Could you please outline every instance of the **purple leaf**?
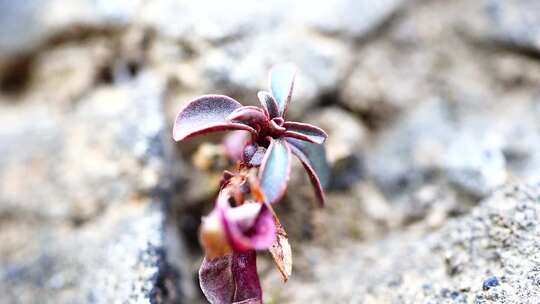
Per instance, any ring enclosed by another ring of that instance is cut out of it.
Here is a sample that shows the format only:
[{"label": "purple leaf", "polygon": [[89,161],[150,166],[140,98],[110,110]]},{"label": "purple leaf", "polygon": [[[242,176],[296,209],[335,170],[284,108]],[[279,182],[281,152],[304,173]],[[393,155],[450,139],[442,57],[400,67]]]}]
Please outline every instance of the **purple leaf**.
[{"label": "purple leaf", "polygon": [[286,121],[283,125],[287,130],[284,135],[288,137],[291,137],[317,144],[323,144],[327,137],[328,137],[325,131],[313,125],[304,123]]},{"label": "purple leaf", "polygon": [[288,240],[288,236],[285,230],[277,217],[274,217],[276,228],[276,238],[269,250],[273,258],[274,262],[282,276],[285,283],[290,276],[292,272],[292,253],[290,245]]},{"label": "purple leaf", "polygon": [[234,296],[235,288],[236,286],[232,271],[232,264],[233,254],[223,256],[212,259],[205,257],[199,270],[199,280],[200,286],[205,296],[210,303],[215,304],[227,304],[231,303]]},{"label": "purple leaf", "polygon": [[255,133],[254,129],[244,124],[227,122],[226,117],[238,108],[243,107],[240,103],[229,97],[221,95],[204,95],[193,100],[186,105],[178,114],[175,121],[173,131],[173,140],[178,141],[197,135],[214,131],[231,130],[237,129],[246,130]]},{"label": "purple leaf", "polygon": [[270,118],[278,117],[280,115],[278,106],[276,100],[273,98],[271,94],[265,91],[259,91],[257,95],[260,101],[264,108],[267,112]]},{"label": "purple leaf", "polygon": [[263,192],[268,203],[272,204],[278,201],[285,193],[290,174],[291,164],[291,152],[289,146],[284,139],[271,139],[271,142],[263,159],[259,172],[260,185]]},{"label": "purple leaf", "polygon": [[252,299],[248,299],[243,301],[237,302],[232,303],[234,304],[260,304],[262,303],[261,300],[260,300],[253,298]]},{"label": "purple leaf", "polygon": [[248,251],[241,253],[234,253],[213,259],[205,258],[199,270],[199,279],[201,288],[208,301],[212,304],[227,304],[234,303],[238,304],[243,303],[258,304],[262,304],[262,292],[256,266],[256,251]]},{"label": "purple leaf", "polygon": [[293,89],[295,77],[297,69],[294,65],[290,64],[281,64],[273,67],[270,72],[270,88],[271,92],[277,103],[279,111],[279,116],[284,116],[287,111],[288,106],[291,98]]},{"label": "purple leaf", "polygon": [[268,118],[262,109],[254,106],[242,106],[242,107],[235,109],[231,114],[227,116],[227,120],[234,123],[242,123],[250,126],[254,128],[258,129],[258,126],[264,126],[268,124]]},{"label": "purple leaf", "polygon": [[321,206],[323,206],[325,201],[324,188],[328,185],[330,176],[330,169],[326,157],[324,145],[315,144],[292,138],[287,138],[287,141],[290,145],[292,153],[296,155],[301,162],[307,172]]},{"label": "purple leaf", "polygon": [[258,304],[262,304],[262,291],[256,265],[256,252],[252,249],[251,251],[234,253],[232,272],[235,279],[236,287],[236,291],[234,297],[233,302],[238,304],[243,303]]}]

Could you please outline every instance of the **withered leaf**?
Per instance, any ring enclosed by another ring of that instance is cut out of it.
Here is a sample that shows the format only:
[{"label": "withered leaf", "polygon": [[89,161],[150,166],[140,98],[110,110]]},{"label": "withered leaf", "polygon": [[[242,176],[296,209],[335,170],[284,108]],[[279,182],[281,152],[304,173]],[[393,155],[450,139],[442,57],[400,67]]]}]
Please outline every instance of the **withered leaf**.
[{"label": "withered leaf", "polygon": [[269,250],[272,256],[276,266],[280,272],[285,283],[290,276],[292,272],[292,253],[290,245],[288,240],[288,236],[285,230],[281,224],[278,218],[274,214],[274,218],[276,229],[276,238],[273,243]]}]

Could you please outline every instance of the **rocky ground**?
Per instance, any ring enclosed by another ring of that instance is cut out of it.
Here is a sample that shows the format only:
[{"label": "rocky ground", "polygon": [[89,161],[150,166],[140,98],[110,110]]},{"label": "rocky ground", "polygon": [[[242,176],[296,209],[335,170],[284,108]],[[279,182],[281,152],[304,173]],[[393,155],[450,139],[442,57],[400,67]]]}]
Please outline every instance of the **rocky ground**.
[{"label": "rocky ground", "polygon": [[275,1],[268,3],[247,0],[221,1],[154,0],[126,1],[0,0],[0,290],[6,303],[203,303],[195,278],[201,256],[196,233],[201,216],[211,208],[220,172],[228,166],[215,136],[175,146],[171,139],[172,120],[180,107],[192,97],[206,93],[227,94],[245,103],[256,103],[255,92],[266,87],[266,72],[273,63],[293,61],[301,68],[290,113],[291,118],[314,123],[328,131],[327,154],[333,170],[327,209],[316,208],[308,181],[302,170],[293,170],[293,189],[277,210],[291,237],[295,260],[293,276],[286,285],[263,253],[260,266],[267,303],[537,303],[540,299],[539,253],[540,151],[540,2],[533,0],[452,0],[401,0]]}]

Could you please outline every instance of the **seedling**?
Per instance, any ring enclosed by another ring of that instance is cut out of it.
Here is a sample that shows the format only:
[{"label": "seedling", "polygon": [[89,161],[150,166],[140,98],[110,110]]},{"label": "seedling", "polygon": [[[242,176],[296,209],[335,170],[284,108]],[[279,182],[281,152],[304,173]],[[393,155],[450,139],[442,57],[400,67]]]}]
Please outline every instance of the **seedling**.
[{"label": "seedling", "polygon": [[224,141],[229,157],[238,162],[234,172],[224,171],[214,210],[204,218],[200,231],[200,241],[205,251],[205,257],[199,271],[200,286],[207,299],[214,304],[244,303],[262,303],[262,292],[256,267],[256,250],[269,250],[284,280],[288,280],[292,270],[292,257],[287,235],[271,205],[281,200],[287,189],[291,168],[291,155],[295,155],[300,161],[308,174],[320,206],[324,206],[325,198],[323,188],[327,182],[329,172],[323,144],[328,135],[323,130],[313,125],[285,120],[293,89],[296,72],[294,65],[284,64],[271,69],[269,80],[270,92],[260,91],[257,95],[262,107],[244,106],[232,98],[221,95],[204,95],[189,102],[179,113],[174,123],[173,137],[176,142],[198,135],[216,131],[230,130],[235,131]]}]

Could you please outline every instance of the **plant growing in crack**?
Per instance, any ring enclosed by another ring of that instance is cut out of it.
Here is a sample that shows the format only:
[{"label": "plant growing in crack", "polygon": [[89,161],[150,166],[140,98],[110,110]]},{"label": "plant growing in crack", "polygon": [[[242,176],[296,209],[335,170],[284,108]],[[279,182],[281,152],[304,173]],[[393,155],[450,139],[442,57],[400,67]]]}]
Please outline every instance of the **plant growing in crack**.
[{"label": "plant growing in crack", "polygon": [[192,100],[180,111],[174,123],[173,138],[177,142],[197,135],[215,131],[234,130],[224,141],[228,156],[237,162],[234,172],[224,171],[214,210],[204,218],[200,231],[200,241],[205,251],[205,257],[199,271],[200,286],[207,299],[212,303],[262,303],[262,292],[256,267],[256,250],[269,250],[285,282],[292,272],[292,257],[287,235],[271,205],[280,201],[286,191],[291,168],[291,155],[295,155],[306,169],[320,205],[324,205],[325,198],[323,189],[328,180],[329,171],[323,144],[327,136],[323,130],[313,125],[285,120],[294,85],[296,69],[292,64],[282,64],[270,70],[270,92],[260,91],[257,95],[263,107],[243,106],[232,98],[221,95],[205,95]]}]

